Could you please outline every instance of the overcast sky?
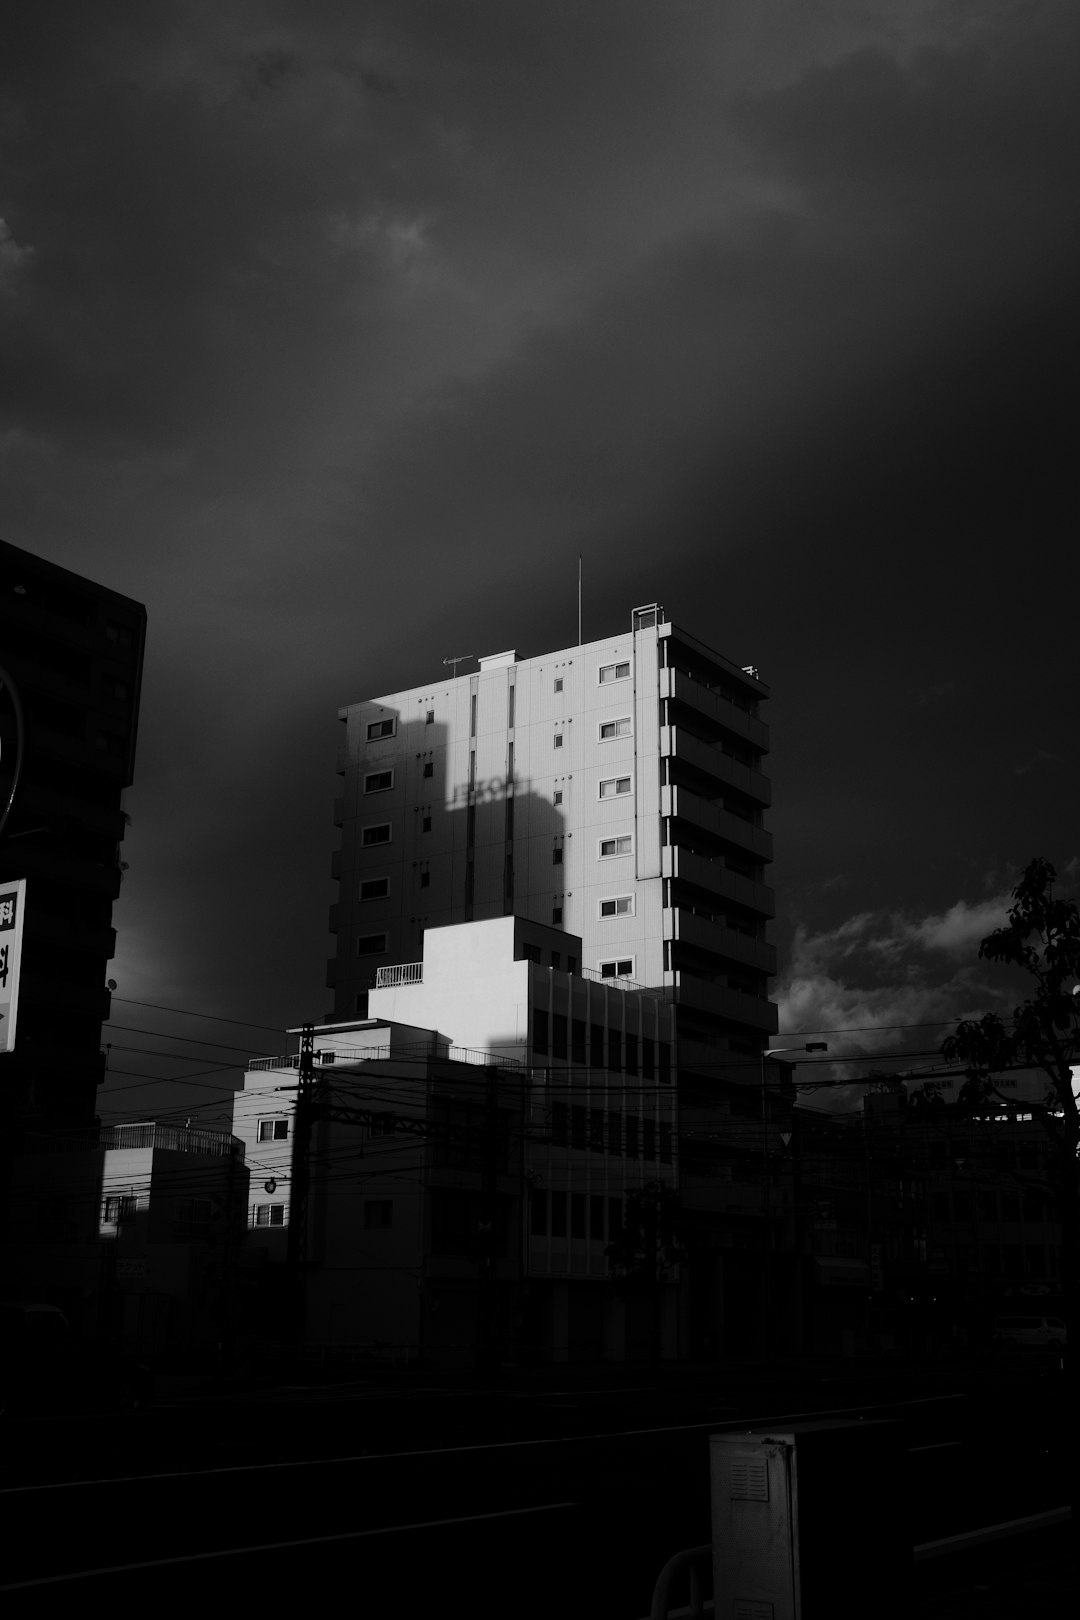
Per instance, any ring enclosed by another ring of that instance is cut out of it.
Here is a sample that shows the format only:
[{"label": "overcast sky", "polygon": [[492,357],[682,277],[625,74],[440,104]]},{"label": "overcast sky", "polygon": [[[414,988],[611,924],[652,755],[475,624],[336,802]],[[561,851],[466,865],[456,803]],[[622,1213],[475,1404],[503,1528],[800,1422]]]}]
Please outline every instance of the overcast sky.
[{"label": "overcast sky", "polygon": [[[274,1028],[323,1015],[338,706],[441,675],[443,657],[515,648],[527,657],[575,640],[577,555],[584,554],[585,639],[622,630],[635,603],[660,599],[673,619],[771,684],[781,1033],[856,1028],[832,1052],[937,1045],[941,1034],[883,1030],[983,1010],[995,986],[974,955],[1024,862],[1040,853],[1078,879],[1075,656],[1080,12],[1071,0],[427,0],[38,1],[4,46],[0,188],[0,439],[5,539],[145,602],[150,629],[117,958],[118,996],[272,1026],[263,1032],[171,1020],[117,1000],[117,1049],[151,1026],[276,1051]],[[103,1109],[153,1113],[156,1100],[113,1075]],[[147,1065],[131,1051],[110,1061],[137,1076]]]}]

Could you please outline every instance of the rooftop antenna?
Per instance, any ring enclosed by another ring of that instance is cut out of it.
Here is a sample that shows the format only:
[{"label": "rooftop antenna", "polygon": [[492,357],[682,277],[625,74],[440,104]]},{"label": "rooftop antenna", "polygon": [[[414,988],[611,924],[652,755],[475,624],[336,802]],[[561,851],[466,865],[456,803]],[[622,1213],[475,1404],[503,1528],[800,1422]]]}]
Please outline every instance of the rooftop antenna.
[{"label": "rooftop antenna", "polygon": [[456,676],[456,666],[463,661],[471,661],[476,655],[458,655],[460,656],[444,658],[443,663],[446,666],[452,666],[454,675]]}]

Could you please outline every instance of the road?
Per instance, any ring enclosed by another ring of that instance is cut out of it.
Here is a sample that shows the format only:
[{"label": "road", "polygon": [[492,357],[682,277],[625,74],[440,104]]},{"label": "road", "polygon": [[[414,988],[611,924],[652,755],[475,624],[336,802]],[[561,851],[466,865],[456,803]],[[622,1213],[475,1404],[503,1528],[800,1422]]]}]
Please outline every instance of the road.
[{"label": "road", "polygon": [[53,1597],[65,1603],[253,1598],[275,1604],[346,1591],[365,1613],[457,1612],[634,1620],[647,1613],[655,1576],[672,1551],[709,1540],[708,1434],[720,1428],[831,1412],[895,1417],[905,1423],[913,1543],[1063,1503],[1065,1458],[1054,1455],[1056,1383],[1026,1366],[1013,1376],[1003,1368],[994,1388],[957,1388],[964,1375],[915,1380],[881,1376],[731,1380],[711,1374],[664,1381],[456,1391],[418,1380],[393,1388],[282,1389],[227,1401],[177,1400],[131,1416],[10,1425],[0,1466],[7,1555],[0,1590],[9,1613]]}]

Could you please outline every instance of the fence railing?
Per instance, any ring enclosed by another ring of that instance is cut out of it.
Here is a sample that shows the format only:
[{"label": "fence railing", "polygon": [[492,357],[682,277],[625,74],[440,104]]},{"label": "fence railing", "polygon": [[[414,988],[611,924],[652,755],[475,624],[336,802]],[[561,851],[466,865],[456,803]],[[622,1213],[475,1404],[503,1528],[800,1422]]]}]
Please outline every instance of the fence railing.
[{"label": "fence railing", "polygon": [[214,1156],[243,1158],[245,1150],[243,1142],[229,1134],[196,1128],[169,1126],[151,1122],[94,1127],[83,1131],[53,1134],[40,1133],[27,1135],[26,1152],[35,1154],[152,1148]]},{"label": "fence railing", "polygon": [[423,983],[423,961],[380,968],[376,972],[376,989]]}]

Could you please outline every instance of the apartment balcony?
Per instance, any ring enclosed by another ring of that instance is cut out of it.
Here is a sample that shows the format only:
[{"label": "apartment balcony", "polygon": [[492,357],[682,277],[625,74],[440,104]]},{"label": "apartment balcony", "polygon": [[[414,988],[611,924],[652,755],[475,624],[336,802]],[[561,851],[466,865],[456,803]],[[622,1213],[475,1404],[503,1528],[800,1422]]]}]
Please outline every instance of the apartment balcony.
[{"label": "apartment balcony", "polygon": [[660,751],[662,756],[675,758],[710,776],[717,781],[742,793],[758,805],[766,807],[772,803],[771,782],[761,772],[740,763],[723,754],[717,746],[704,742],[684,729],[673,726],[664,726],[660,733]]},{"label": "apartment balcony", "polygon": [[777,972],[776,948],[767,942],[736,931],[706,915],[697,913],[682,905],[665,911],[665,937],[770,975]]},{"label": "apartment balcony", "polygon": [[778,1029],[778,1009],[772,1002],[731,989],[713,980],[680,969],[677,975],[677,1003],[711,1017],[719,1018],[734,1024],[740,1024],[772,1034]]},{"label": "apartment balcony", "polygon": [[773,856],[773,842],[771,834],[750,822],[714,806],[704,799],[684,788],[667,786],[661,788],[661,814],[667,817],[677,817],[701,829],[711,836],[752,853],[758,860],[771,861]]},{"label": "apartment balcony", "polygon": [[720,898],[732,901],[770,919],[775,915],[775,898],[773,890],[725,867],[721,858],[712,859],[673,844],[662,849],[662,877],[678,878]]},{"label": "apartment balcony", "polygon": [[379,968],[376,972],[376,989],[395,988],[423,983],[423,961]]},{"label": "apartment balcony", "polygon": [[746,712],[720,693],[711,691],[680,671],[666,668],[660,671],[660,695],[685,704],[731,735],[745,741],[764,753],[768,750],[769,742],[768,726]]}]

